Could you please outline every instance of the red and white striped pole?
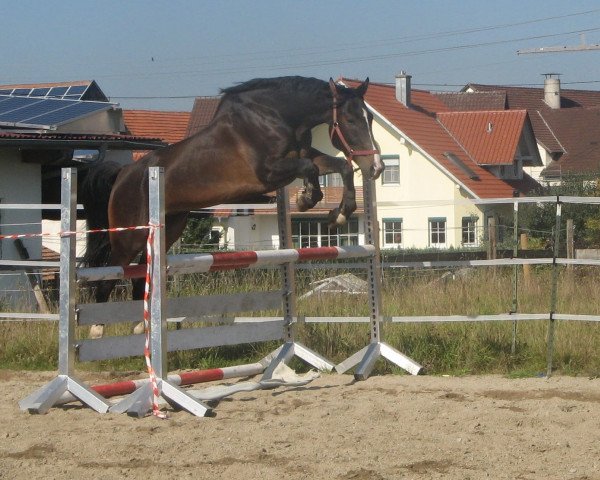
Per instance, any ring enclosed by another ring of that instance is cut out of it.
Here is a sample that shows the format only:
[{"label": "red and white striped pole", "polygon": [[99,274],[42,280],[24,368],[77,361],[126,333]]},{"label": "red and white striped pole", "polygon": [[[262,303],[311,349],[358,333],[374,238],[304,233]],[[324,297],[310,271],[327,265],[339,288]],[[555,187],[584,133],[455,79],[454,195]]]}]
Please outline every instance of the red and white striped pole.
[{"label": "red and white striped pole", "polygon": [[[320,261],[326,260],[367,257],[375,254],[375,248],[372,244],[362,246],[328,247],[254,251],[222,252],[199,254],[170,255],[167,262],[168,274],[197,273],[234,269],[253,268],[315,260]],[[115,266],[110,267],[82,268],[77,270],[77,280],[92,281],[113,279],[142,278],[146,273],[146,267],[142,265],[130,265],[125,267]]]},{"label": "red and white striped pole", "polygon": [[[265,366],[260,363],[254,363],[220,368],[199,370],[168,375],[168,381],[178,386],[182,386],[215,381],[233,378],[248,377],[260,374],[264,371]],[[144,379],[130,380],[92,386],[90,388],[106,398],[127,395],[132,393],[136,390],[150,381],[149,377]],[[56,404],[63,404],[77,401],[76,397],[67,392],[60,397]]]}]

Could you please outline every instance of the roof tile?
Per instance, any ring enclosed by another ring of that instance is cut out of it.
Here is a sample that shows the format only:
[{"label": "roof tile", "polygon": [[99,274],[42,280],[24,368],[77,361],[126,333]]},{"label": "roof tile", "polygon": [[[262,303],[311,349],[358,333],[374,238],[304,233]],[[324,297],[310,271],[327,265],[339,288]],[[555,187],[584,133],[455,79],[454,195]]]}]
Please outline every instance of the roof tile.
[{"label": "roof tile", "polygon": [[176,112],[145,110],[124,110],[123,113],[125,124],[131,135],[158,138],[169,144],[178,142],[184,139],[190,117],[190,112]]},{"label": "roof tile", "polygon": [[515,110],[511,111],[454,112],[438,113],[438,119],[450,132],[469,154],[474,162],[480,165],[511,165],[514,161],[515,155],[527,115],[527,110]]}]

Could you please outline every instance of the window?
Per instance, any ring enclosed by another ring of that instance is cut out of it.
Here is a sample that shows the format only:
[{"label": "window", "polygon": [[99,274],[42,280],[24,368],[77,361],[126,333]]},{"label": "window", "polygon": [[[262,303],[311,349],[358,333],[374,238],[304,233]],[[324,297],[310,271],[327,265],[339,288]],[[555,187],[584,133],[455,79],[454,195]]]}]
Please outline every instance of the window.
[{"label": "window", "polygon": [[462,220],[461,230],[462,232],[462,244],[468,246],[473,246],[477,244],[477,222],[478,218],[474,216],[467,217],[463,217]]},{"label": "window", "polygon": [[345,225],[334,230],[329,231],[327,219],[292,219],[292,241],[295,248],[317,247],[324,246],[335,246],[358,245],[358,219],[352,218]]},{"label": "window", "polygon": [[429,218],[429,245],[434,247],[439,246],[445,246],[446,242],[446,218]]},{"label": "window", "polygon": [[400,185],[400,179],[399,155],[382,155],[381,158],[385,166],[385,169],[381,176],[382,180],[382,185]]},{"label": "window", "polygon": [[397,247],[402,245],[402,219],[383,219],[383,231],[384,247]]},{"label": "window", "polygon": [[325,187],[343,187],[343,180],[341,174],[337,173],[331,173],[329,174],[319,176],[319,180],[320,186]]}]

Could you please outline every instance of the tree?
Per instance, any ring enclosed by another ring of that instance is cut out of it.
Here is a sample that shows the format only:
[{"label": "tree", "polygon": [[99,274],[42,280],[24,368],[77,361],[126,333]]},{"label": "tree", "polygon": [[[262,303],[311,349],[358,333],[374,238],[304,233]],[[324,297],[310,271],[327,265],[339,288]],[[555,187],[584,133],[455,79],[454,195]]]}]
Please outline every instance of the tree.
[{"label": "tree", "polygon": [[[573,219],[575,231],[575,244],[579,247],[600,247],[600,209],[597,205],[564,203],[562,207],[562,219]],[[552,203],[543,203],[543,204],[524,206],[520,219],[521,228],[529,230],[530,238],[540,241],[543,245],[551,242],[556,220],[556,205]],[[600,175],[569,175],[564,176],[560,184],[542,187],[533,193],[534,196],[575,196],[579,197],[596,196],[600,195],[600,189],[598,185],[598,179]]]},{"label": "tree", "polygon": [[214,248],[219,246],[220,234],[212,229],[214,222],[214,217],[205,215],[199,216],[191,216],[188,221],[181,238],[182,244],[193,245],[195,249],[198,247],[203,248],[207,247]]}]

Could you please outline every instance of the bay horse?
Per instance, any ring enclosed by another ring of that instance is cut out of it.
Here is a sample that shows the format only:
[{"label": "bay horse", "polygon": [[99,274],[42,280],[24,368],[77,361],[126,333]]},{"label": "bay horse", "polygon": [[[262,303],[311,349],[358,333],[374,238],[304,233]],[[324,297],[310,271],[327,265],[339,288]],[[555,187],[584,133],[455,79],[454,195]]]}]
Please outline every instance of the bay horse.
[{"label": "bay horse", "polygon": [[[297,178],[304,179],[304,188],[297,201],[300,212],[311,208],[322,199],[318,176],[334,172],[341,173],[344,187],[342,202],[329,215],[330,225],[343,225],[356,208],[352,161],[358,165],[364,175],[377,178],[383,169],[379,150],[372,134],[372,115],[365,106],[364,98],[369,82],[368,78],[355,89],[335,83],[330,77],[329,82],[313,78],[293,76],[287,77],[254,79],[223,90],[221,101],[211,122],[200,132],[182,141],[151,152],[135,163],[124,166],[104,161],[89,171],[82,185],[81,197],[89,229],[100,229],[148,224],[148,166],[164,166],[167,250],[180,236],[186,225],[189,212],[223,203],[243,202],[287,185]],[[83,264],[87,266],[127,266],[142,252],[140,263],[145,263],[146,230],[136,230],[116,233],[89,235]],[[311,128],[324,123],[329,125],[331,143],[345,154],[346,159],[328,155],[312,147]],[[107,301],[116,281],[99,281],[95,291],[95,302]],[[143,299],[144,280],[134,280],[133,285],[133,299]],[[92,326],[90,337],[102,336],[102,325]]]}]

